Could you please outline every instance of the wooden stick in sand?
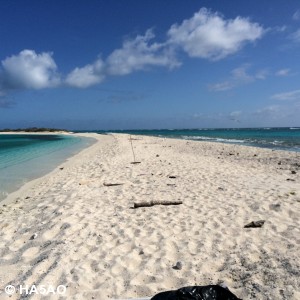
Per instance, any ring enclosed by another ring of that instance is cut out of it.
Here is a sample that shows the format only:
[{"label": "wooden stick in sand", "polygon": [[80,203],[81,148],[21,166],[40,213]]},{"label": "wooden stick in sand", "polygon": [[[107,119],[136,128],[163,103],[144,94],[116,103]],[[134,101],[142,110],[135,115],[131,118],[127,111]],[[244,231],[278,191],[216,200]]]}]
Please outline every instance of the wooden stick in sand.
[{"label": "wooden stick in sand", "polygon": [[125,184],[123,183],[103,183],[104,186],[109,186],[107,187],[112,186],[117,186]]},{"label": "wooden stick in sand", "polygon": [[130,134],[130,139],[131,147],[133,155],[134,161],[130,163],[133,164],[138,164],[141,162],[136,161],[134,150],[132,140],[133,140]]},{"label": "wooden stick in sand", "polygon": [[135,156],[134,150],[133,147],[131,135],[130,136],[130,140],[132,152],[133,153],[134,163],[136,161]]},{"label": "wooden stick in sand", "polygon": [[134,203],[133,208],[136,209],[134,208],[146,207],[150,207],[156,205],[179,205],[183,203],[182,201],[157,201],[153,200],[155,201],[142,202],[138,203]]}]

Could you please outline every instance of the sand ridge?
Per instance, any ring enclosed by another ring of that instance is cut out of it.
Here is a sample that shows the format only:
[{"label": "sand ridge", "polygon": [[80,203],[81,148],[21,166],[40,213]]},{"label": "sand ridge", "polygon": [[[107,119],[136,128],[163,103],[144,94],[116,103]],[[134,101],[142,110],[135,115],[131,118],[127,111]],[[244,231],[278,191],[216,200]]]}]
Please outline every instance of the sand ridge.
[{"label": "sand ridge", "polygon": [[[299,254],[300,235],[299,231],[300,179],[300,154],[241,146],[140,136],[132,136],[133,147],[138,164],[134,164],[129,135],[124,134],[98,135],[98,143],[77,155],[50,175],[24,190],[0,209],[0,291],[8,284],[63,284],[67,286],[67,299],[111,299],[152,296],[161,291],[194,284],[201,285],[225,282],[238,297],[245,299],[300,299],[299,285],[300,281]],[[145,208],[132,209],[132,203],[151,200],[169,201],[180,200],[184,204],[176,206],[156,206]],[[247,229],[243,226],[251,221],[262,219],[266,221],[262,228]],[[179,270],[174,267],[178,261],[183,265]],[[104,186],[105,183],[120,183],[116,186]],[[0,299],[8,299],[6,295],[0,294]],[[16,294],[9,299],[17,299]]]}]

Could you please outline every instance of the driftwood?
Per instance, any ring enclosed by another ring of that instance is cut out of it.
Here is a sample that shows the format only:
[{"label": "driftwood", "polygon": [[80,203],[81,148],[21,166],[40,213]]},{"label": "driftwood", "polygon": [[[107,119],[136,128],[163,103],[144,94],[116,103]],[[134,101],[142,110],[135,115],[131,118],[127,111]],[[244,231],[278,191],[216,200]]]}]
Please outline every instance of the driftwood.
[{"label": "driftwood", "polygon": [[150,201],[146,202],[134,203],[133,208],[148,207],[150,207],[156,205],[179,205],[183,203],[182,201]]},{"label": "driftwood", "polygon": [[112,186],[117,186],[125,184],[123,183],[103,183],[104,186],[109,186],[107,187]]}]

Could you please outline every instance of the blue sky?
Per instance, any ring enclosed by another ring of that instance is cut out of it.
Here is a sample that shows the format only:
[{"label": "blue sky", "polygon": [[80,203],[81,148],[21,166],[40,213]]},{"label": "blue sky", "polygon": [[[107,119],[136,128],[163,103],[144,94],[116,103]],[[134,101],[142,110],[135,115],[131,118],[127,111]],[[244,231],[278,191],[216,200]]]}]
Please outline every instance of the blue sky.
[{"label": "blue sky", "polygon": [[81,1],[61,0],[29,1],[2,0],[0,6],[0,128],[13,128],[34,126],[73,129],[141,129],[169,128],[244,127],[287,126],[300,126],[300,1],[268,0],[250,1],[238,0],[222,1],[171,0]]}]

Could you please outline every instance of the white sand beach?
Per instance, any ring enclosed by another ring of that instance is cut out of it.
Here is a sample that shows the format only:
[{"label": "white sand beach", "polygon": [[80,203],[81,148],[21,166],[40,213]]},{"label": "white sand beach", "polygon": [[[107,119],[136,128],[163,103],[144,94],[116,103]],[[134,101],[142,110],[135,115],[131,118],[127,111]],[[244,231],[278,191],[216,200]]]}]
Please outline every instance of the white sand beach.
[{"label": "white sand beach", "polygon": [[[132,142],[137,163],[132,165],[133,157],[129,135],[123,134],[100,135],[86,134],[96,138],[98,142],[74,156],[47,175],[29,183],[0,204],[0,299],[18,299],[21,295],[14,294],[10,297],[3,292],[5,285],[65,285],[67,289],[64,299],[120,299],[150,297],[163,290],[177,289],[184,286],[215,284],[225,282],[232,292],[241,299],[300,299],[300,153],[262,149],[252,147],[141,136],[132,136]],[[180,205],[159,205],[133,209],[133,204],[147,201],[183,201]],[[243,228],[247,223],[265,219],[263,226],[259,228]],[[39,299],[38,294],[29,299]]]}]

